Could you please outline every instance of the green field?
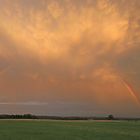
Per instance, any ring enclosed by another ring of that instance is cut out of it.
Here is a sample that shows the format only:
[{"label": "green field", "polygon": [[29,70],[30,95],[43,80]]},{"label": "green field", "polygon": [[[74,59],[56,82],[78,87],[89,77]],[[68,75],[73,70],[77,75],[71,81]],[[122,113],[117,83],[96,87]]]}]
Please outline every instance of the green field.
[{"label": "green field", "polygon": [[0,140],[140,140],[140,122],[129,122],[125,121],[119,122],[106,122],[86,121],[44,121],[26,120],[28,121],[20,120],[15,120],[17,121],[9,120],[1,120],[0,123]]}]

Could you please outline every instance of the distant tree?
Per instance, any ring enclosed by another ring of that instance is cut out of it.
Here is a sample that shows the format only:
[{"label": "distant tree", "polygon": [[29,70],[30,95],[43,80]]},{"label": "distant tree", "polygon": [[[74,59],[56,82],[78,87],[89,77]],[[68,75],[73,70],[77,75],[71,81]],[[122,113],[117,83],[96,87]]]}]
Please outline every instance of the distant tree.
[{"label": "distant tree", "polygon": [[114,116],[112,115],[108,115],[108,120],[114,120]]},{"label": "distant tree", "polygon": [[32,119],[32,115],[30,114],[24,114],[23,117],[25,119]]}]

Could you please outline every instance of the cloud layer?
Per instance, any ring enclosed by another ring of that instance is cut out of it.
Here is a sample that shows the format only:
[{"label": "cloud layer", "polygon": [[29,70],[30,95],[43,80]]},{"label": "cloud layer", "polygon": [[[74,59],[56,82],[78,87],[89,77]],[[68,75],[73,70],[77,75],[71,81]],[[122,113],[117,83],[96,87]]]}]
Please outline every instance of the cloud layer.
[{"label": "cloud layer", "polygon": [[[139,110],[139,108],[121,81],[122,78],[129,82],[133,87],[135,89],[137,98],[140,98],[139,78],[140,64],[140,51],[139,47],[140,41],[140,12],[139,8],[140,4],[139,0],[87,0],[52,0],[12,0],[0,0],[1,5],[0,8],[0,88],[1,102],[29,102],[27,101],[49,102],[55,105],[66,101],[66,107],[68,102],[77,103],[85,106],[83,112],[93,107],[93,114],[100,110],[104,112],[112,112],[118,115],[131,115],[134,109]],[[76,114],[77,110],[69,104],[68,106]],[[65,109],[60,111],[65,115]],[[130,111],[126,108],[132,108]],[[121,106],[122,110],[118,110]],[[135,115],[140,115],[136,112]],[[123,113],[125,109],[126,113]]]}]

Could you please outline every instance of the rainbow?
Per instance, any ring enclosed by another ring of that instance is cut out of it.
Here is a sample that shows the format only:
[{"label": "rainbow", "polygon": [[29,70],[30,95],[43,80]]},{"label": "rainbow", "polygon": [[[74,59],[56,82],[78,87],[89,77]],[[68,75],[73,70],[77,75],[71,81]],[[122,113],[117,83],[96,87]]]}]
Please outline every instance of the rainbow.
[{"label": "rainbow", "polygon": [[136,95],[136,94],[133,88],[132,87],[127,81],[123,80],[122,79],[123,84],[129,92],[130,94],[133,98],[137,104],[139,107],[140,105],[140,101]]}]

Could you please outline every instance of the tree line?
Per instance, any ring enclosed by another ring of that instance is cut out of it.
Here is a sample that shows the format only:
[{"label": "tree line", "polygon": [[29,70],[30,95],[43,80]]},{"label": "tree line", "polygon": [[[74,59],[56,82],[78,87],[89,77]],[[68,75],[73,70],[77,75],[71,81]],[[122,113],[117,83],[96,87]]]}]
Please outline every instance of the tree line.
[{"label": "tree line", "polygon": [[14,115],[7,115],[3,114],[5,115],[0,115],[0,119],[37,119],[37,116],[29,114],[19,115],[18,114]]},{"label": "tree line", "polygon": [[1,114],[0,117],[0,119],[42,119],[57,120],[126,120],[130,121],[128,120],[133,120],[135,121],[140,120],[140,118],[117,118],[112,115],[109,115],[105,117],[87,117],[71,116],[64,117],[62,116],[45,116],[41,115],[43,116],[28,114],[22,114],[24,115],[17,114],[13,115]]},{"label": "tree line", "polygon": [[18,114],[13,115],[3,114],[5,115],[0,115],[0,119],[45,119],[60,120],[113,120],[114,119],[113,115],[109,115],[108,117],[86,117],[72,116],[62,117],[64,116],[40,116],[29,114],[20,115]]}]

